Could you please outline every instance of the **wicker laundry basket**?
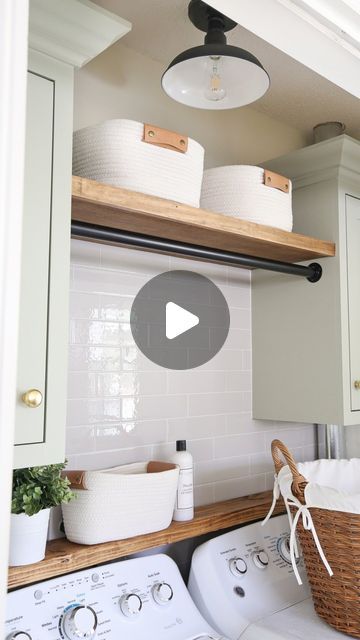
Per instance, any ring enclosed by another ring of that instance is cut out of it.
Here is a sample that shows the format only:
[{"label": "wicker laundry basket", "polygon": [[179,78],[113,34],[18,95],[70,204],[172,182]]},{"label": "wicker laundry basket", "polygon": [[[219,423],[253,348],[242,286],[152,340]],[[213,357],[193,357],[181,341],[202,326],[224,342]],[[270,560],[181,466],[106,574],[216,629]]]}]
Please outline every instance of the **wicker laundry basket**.
[{"label": "wicker laundry basket", "polygon": [[[321,559],[311,531],[305,529],[301,518],[299,519],[297,529],[301,545],[315,609],[320,617],[337,630],[354,637],[360,638],[360,514],[311,507],[310,511],[315,530],[326,558],[333,572],[331,577]],[[303,506],[306,502],[305,493],[308,482],[301,474],[292,455],[286,446],[280,440],[273,440],[271,447],[272,455],[277,476],[285,466],[281,459],[281,453],[292,474],[292,481],[291,490],[293,495]],[[293,505],[291,509],[293,517],[297,510]]]}]

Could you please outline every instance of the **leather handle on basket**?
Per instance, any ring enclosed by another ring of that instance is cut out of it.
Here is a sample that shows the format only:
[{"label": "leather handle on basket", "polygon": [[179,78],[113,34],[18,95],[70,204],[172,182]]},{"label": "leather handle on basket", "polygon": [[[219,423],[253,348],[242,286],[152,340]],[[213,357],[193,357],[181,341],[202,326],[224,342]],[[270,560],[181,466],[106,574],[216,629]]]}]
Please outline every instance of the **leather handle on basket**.
[{"label": "leather handle on basket", "polygon": [[68,471],[62,472],[61,476],[68,479],[70,483],[70,488],[75,489],[82,490],[86,490],[86,488],[84,484],[84,481],[85,471],[81,470],[71,470],[73,471]]},{"label": "leather handle on basket", "polygon": [[160,461],[150,461],[147,465],[147,473],[155,473],[172,470],[176,468],[177,465],[173,463],[164,462]]},{"label": "leather handle on basket", "polygon": [[271,444],[271,451],[274,463],[276,473],[278,474],[284,465],[283,460],[282,462],[280,453],[284,458],[291,471],[293,479],[292,488],[295,495],[300,499],[304,497],[304,491],[307,481],[299,472],[294,459],[291,453],[284,443],[277,439],[274,439]]},{"label": "leather handle on basket", "polygon": [[289,193],[290,187],[290,182],[288,178],[274,172],[264,169],[264,182],[265,186],[273,188],[280,190],[285,193]]},{"label": "leather handle on basket", "polygon": [[188,137],[153,125],[148,124],[144,124],[143,142],[176,151],[182,153],[186,153],[188,148]]}]

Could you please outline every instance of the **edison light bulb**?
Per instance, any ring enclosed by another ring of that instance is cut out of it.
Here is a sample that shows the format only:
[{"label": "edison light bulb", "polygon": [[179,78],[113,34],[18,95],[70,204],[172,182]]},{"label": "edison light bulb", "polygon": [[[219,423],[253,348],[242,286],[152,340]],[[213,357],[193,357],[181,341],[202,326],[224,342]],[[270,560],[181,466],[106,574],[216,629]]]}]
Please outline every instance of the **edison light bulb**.
[{"label": "edison light bulb", "polygon": [[220,56],[210,56],[207,72],[207,86],[204,94],[206,98],[211,101],[218,101],[224,99],[226,95],[226,91],[223,85],[223,80],[221,76],[221,69],[222,61]]}]

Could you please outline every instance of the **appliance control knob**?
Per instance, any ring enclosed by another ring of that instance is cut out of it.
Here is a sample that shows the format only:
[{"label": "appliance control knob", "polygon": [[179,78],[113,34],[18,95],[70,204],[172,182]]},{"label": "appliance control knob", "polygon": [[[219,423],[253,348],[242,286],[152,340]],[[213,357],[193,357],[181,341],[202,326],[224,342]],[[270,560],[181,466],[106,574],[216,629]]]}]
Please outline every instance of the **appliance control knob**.
[{"label": "appliance control knob", "polygon": [[269,563],[269,559],[268,555],[264,550],[260,550],[253,553],[252,557],[254,563],[257,568],[262,569],[266,569]]},{"label": "appliance control knob", "polygon": [[164,605],[171,601],[173,597],[173,590],[171,586],[165,582],[160,583],[156,583],[152,590],[152,594],[154,599],[156,603],[160,605]]},{"label": "appliance control knob", "polygon": [[98,622],[96,613],[91,607],[83,605],[76,605],[64,613],[62,621],[62,628],[65,636],[70,640],[76,640],[79,638],[92,638],[95,636]]},{"label": "appliance control knob", "polygon": [[6,640],[32,640],[31,636],[27,633],[22,631],[14,631],[7,636]]},{"label": "appliance control knob", "polygon": [[140,614],[142,607],[142,600],[137,594],[133,593],[128,593],[121,597],[119,602],[120,608],[123,614],[127,617],[134,617]]},{"label": "appliance control knob", "polygon": [[288,536],[284,536],[278,540],[278,544],[277,545],[279,553],[281,557],[286,563],[291,564],[290,549],[290,537]]},{"label": "appliance control knob", "polygon": [[240,557],[234,557],[236,558],[232,558],[229,562],[229,567],[232,574],[236,577],[241,577],[245,575],[247,571],[247,565],[245,561],[245,560]]}]

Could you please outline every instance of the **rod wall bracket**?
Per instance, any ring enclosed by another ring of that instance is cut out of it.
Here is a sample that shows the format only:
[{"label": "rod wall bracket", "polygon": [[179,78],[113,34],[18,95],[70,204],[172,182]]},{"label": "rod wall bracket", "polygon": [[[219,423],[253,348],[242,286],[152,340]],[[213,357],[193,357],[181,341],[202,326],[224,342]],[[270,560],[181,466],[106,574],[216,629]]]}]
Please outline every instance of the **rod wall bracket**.
[{"label": "rod wall bracket", "polygon": [[318,263],[310,263],[309,268],[313,270],[313,274],[308,277],[307,278],[308,281],[312,283],[316,283],[317,282],[321,279],[322,275],[322,268],[320,264]]}]

